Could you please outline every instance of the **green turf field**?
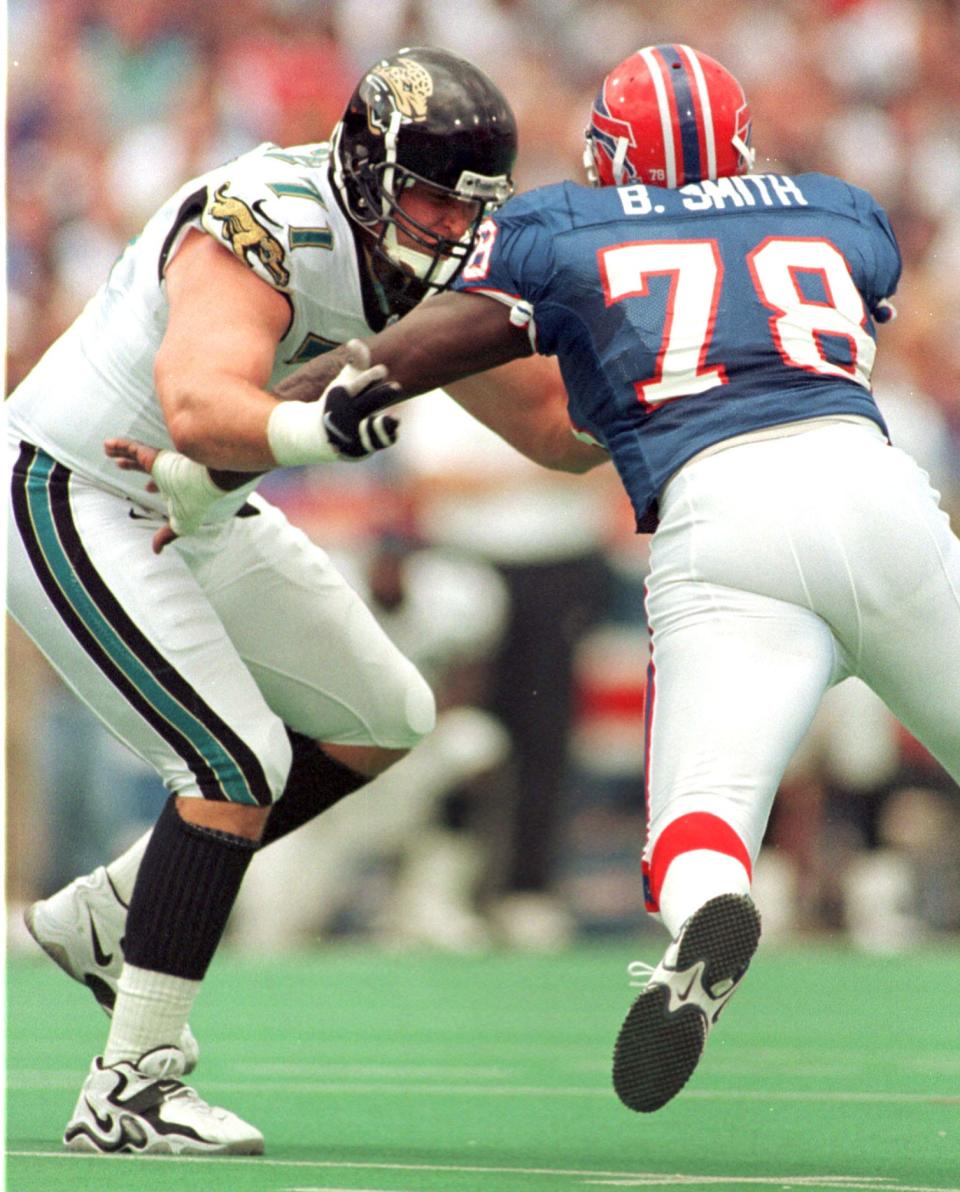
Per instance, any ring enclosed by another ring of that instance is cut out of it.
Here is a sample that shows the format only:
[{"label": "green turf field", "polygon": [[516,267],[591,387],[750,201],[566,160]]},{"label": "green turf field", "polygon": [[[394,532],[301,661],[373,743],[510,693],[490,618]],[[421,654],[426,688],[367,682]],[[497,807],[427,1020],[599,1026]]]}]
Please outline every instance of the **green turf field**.
[{"label": "green turf field", "polygon": [[345,945],[272,964],[222,953],[212,968],[192,1020],[204,1053],[195,1080],[202,1094],[258,1124],[267,1140],[265,1157],[202,1159],[67,1156],[58,1142],[91,1056],[101,1047],[106,1019],[83,991],[42,958],[12,958],[8,970],[7,1186],[12,1192],[193,1190],[243,1192],[567,1192],[582,1189],[960,1189],[960,950],[943,950],[890,961],[824,948],[761,950],[686,1091],[657,1115],[638,1116],[620,1106],[609,1086],[609,1051],[630,997],[625,969],[630,947],[602,945],[550,957],[504,954],[475,958],[385,954]]}]

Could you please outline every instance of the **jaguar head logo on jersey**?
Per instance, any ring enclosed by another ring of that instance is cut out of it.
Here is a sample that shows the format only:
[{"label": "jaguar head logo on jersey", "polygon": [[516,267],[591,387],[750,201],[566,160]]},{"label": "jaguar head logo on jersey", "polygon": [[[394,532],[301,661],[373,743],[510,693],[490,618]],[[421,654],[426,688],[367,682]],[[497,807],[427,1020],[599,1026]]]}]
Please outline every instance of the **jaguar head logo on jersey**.
[{"label": "jaguar head logo on jersey", "polygon": [[222,234],[238,258],[245,262],[249,254],[254,254],[267,270],[275,285],[285,287],[289,284],[290,274],[284,263],[285,255],[282,245],[266,226],[267,218],[262,211],[256,212],[242,200],[226,193],[230,183],[226,182],[217,189],[208,208],[209,215],[222,223]]},{"label": "jaguar head logo on jersey", "polygon": [[361,92],[367,103],[367,119],[371,131],[387,134],[394,111],[405,120],[422,121],[427,118],[429,100],[433,93],[433,82],[429,71],[420,63],[409,57],[400,57],[380,64],[370,71],[361,84]]},{"label": "jaguar head logo on jersey", "polygon": [[699,181],[746,173],[753,165],[754,153],[750,146],[750,110],[744,91],[737,79],[716,60],[683,44],[643,47],[614,68],[603,81],[585,135],[584,165],[590,182],[595,185],[620,185],[635,181],[672,188]]}]

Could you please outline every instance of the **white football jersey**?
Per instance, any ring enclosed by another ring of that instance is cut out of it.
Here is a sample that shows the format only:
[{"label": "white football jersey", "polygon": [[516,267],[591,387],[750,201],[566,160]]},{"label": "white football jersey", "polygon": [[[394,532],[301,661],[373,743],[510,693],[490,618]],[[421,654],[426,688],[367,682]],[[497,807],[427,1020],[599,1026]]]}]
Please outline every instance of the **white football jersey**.
[{"label": "white football jersey", "polygon": [[[337,201],[329,169],[329,145],[317,144],[285,149],[267,143],[187,183],[162,206],[119,258],[109,276],[70,328],[53,344],[8,400],[8,424],[13,437],[34,443],[76,473],[160,513],[165,508],[161,499],[146,492],[146,477],[121,470],[103,454],[103,441],[121,435],[158,447],[173,447],[154,388],[153,363],[168,321],[164,268],[191,227],[209,233],[289,300],[292,321],[277,348],[270,384],[275,384],[308,359],[351,338],[372,334],[364,313],[357,248],[349,221]],[[256,484],[256,479],[210,508],[207,521],[231,516]]]}]

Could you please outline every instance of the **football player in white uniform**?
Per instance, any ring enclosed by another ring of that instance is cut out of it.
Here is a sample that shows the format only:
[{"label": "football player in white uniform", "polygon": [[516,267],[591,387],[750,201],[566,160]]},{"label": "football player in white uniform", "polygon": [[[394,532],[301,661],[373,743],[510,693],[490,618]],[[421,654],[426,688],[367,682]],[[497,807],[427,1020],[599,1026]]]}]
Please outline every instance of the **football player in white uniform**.
[{"label": "football player in white uniform", "polygon": [[[88,985],[113,1018],[103,1055],[95,1058],[64,1137],[67,1148],[99,1152],[256,1153],[264,1148],[260,1131],[227,1111],[210,1107],[180,1080],[198,1058],[186,1021],[252,853],[361,786],[409,750],[434,724],[433,693],[317,547],[253,492],[257,470],[366,456],[393,441],[395,424],[384,414],[383,372],[354,357],[320,401],[307,405],[284,379],[307,359],[383,326],[453,279],[471,249],[481,220],[510,194],[517,135],[511,109],[492,82],[469,63],[442,50],[409,48],[377,64],[362,78],[330,143],[283,150],[268,143],[185,185],[151,219],[71,328],[53,345],[9,400],[9,600],[11,612],[77,694],[121,740],[158,770],[171,795],[152,833],[115,862],[30,908],[27,923],[38,942],[69,974]],[[508,377],[501,408],[517,445],[525,447],[524,423],[538,422],[538,451],[555,451],[552,463],[580,471],[597,459],[570,435],[565,411],[549,391],[533,414],[511,402]],[[174,529],[196,531],[162,552],[168,503],[149,478],[106,457],[106,439],[122,463],[128,439],[165,447],[152,481],[170,473],[205,505],[202,519],[190,520],[187,501],[174,509]]]}]

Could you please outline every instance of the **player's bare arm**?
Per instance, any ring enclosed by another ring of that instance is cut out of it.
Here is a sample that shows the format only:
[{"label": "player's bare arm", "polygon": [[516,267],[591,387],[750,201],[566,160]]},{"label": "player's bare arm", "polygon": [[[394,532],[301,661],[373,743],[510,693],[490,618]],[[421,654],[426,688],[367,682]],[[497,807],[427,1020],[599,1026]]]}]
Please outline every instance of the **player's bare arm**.
[{"label": "player's bare arm", "polygon": [[347,345],[344,355],[351,367],[339,377],[338,409],[326,404],[308,411],[295,403],[283,402],[266,390],[274,366],[277,345],[287,330],[291,310],[284,295],[265,283],[208,236],[192,231],[166,271],[169,316],[168,327],[155,361],[155,387],[176,451],[209,468],[257,474],[275,467],[327,461],[344,457],[359,458],[392,442],[394,436],[377,412],[394,397],[380,385],[385,370],[369,368],[364,350]]},{"label": "player's bare arm", "polygon": [[[374,379],[386,368],[392,389],[373,383],[343,397],[352,424],[367,422],[360,439],[372,449],[387,445],[396,434],[396,421],[377,412],[384,406],[434,388],[445,387],[470,413],[538,465],[580,474],[609,459],[604,450],[575,438],[567,415],[565,391],[554,363],[533,357],[526,333],[511,320],[510,308],[485,296],[445,293],[422,304],[397,324],[367,341]],[[316,402],[353,357],[357,345],[345,345],[304,365],[277,386],[275,396],[260,391],[250,377],[262,375],[264,365],[251,356],[256,340],[246,343],[247,356],[231,357],[232,328],[219,339],[220,353],[198,367],[197,324],[178,322],[173,343],[169,399],[186,443],[170,428],[178,448],[195,462],[159,456],[147,446],[125,439],[109,440],[104,448],[122,467],[151,473],[171,505],[171,526],[159,532],[153,544],[158,552],[179,533],[191,533],[206,506],[218,496],[279,463],[310,461],[277,456],[277,434],[271,435],[271,419],[279,399],[302,403]],[[265,314],[279,315],[278,307],[267,307],[267,299],[284,299],[241,267],[251,318],[262,300]],[[237,265],[214,243],[201,247],[199,236],[181,251],[191,250],[191,268],[209,263],[219,270],[222,256],[231,274]],[[223,393],[238,406],[237,422],[231,422],[212,401],[215,393]],[[185,287],[180,313],[195,309],[195,290]],[[179,467],[180,472],[160,477],[158,466]],[[259,325],[261,353],[268,347]],[[181,279],[194,276],[178,269]],[[238,362],[246,365],[238,379]],[[179,360],[186,376],[176,371]]]},{"label": "player's bare arm", "polygon": [[[609,459],[605,451],[574,437],[566,409],[566,394],[555,362],[533,355],[526,331],[511,321],[511,309],[499,301],[480,295],[446,292],[426,300],[397,323],[367,341],[372,361],[386,366],[390,380],[399,386],[398,400],[443,387],[466,410],[534,462],[559,471],[584,472]],[[313,401],[332,380],[344,360],[343,346],[303,366],[277,387],[278,396]]]},{"label": "player's bare arm", "polygon": [[192,230],[165,271],[170,320],[155,362],[155,385],[175,449],[210,467],[256,472],[276,466],[267,438],[267,422],[278,400],[266,392],[279,340],[283,337],[291,315],[287,300],[207,235]]},{"label": "player's bare arm", "polygon": [[[400,321],[367,341],[373,362],[386,365],[392,381],[399,386],[398,401],[435,388],[444,388],[457,380],[532,353],[524,332],[510,325],[508,308],[487,298],[446,292],[423,302]],[[273,389],[278,398],[310,402],[316,400],[346,362],[347,345],[343,345],[306,363]]]},{"label": "player's bare arm", "polygon": [[[447,386],[446,390],[467,412],[494,431],[526,457],[546,468],[573,473],[583,473],[609,461],[609,454],[598,446],[575,437],[567,411],[567,396],[556,362],[540,356],[508,363],[474,376],[466,377]],[[479,299],[493,306],[501,305],[488,299]],[[471,295],[456,295],[469,299]]]},{"label": "player's bare arm", "polygon": [[406,397],[435,388],[445,388],[466,410],[534,462],[553,469],[582,473],[609,459],[602,449],[574,438],[566,407],[566,394],[555,362],[533,355],[527,331],[511,320],[511,307],[483,295],[449,292],[428,299],[395,325],[367,341],[373,362],[385,364],[391,379]]},{"label": "player's bare arm", "polygon": [[[167,330],[155,363],[155,384],[167,424],[177,450],[214,470],[261,473],[281,463],[271,442],[268,425],[279,399],[316,400],[346,361],[345,347],[307,365],[278,386],[276,395],[266,391],[278,343],[288,327],[291,312],[285,297],[263,281],[207,235],[192,230],[166,270],[166,283],[170,312]],[[524,335],[509,324],[509,312],[490,300],[449,294],[427,303],[411,329],[392,328],[371,342],[393,365],[405,397],[531,353]]]}]

